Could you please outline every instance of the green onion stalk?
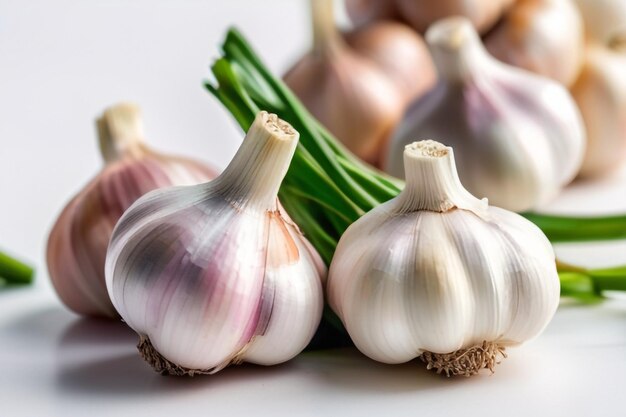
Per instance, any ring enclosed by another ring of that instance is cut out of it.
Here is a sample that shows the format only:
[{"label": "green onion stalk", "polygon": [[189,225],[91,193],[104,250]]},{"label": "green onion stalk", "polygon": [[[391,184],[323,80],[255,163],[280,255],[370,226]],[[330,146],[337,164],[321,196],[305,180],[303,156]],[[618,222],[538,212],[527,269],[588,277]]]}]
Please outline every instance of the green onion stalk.
[{"label": "green onion stalk", "polygon": [[[211,68],[214,79],[206,82],[206,87],[229,111],[244,130],[248,130],[257,113],[262,110],[274,113],[291,124],[300,134],[300,142],[279,193],[282,204],[329,265],[339,238],[349,225],[374,207],[396,196],[403,187],[403,182],[391,177],[360,161],[332,136],[307,110],[283,82],[269,71],[240,32],[230,29],[222,46],[222,56],[216,60]],[[553,243],[615,239],[626,237],[626,215],[605,217],[571,217],[526,213],[525,217],[538,225]],[[607,290],[626,291],[626,266],[607,269],[587,269],[557,262],[563,295],[586,301],[599,300]]]},{"label": "green onion stalk", "polygon": [[19,285],[28,284],[33,281],[34,269],[28,265],[0,251],[0,285],[4,286],[7,285]]}]

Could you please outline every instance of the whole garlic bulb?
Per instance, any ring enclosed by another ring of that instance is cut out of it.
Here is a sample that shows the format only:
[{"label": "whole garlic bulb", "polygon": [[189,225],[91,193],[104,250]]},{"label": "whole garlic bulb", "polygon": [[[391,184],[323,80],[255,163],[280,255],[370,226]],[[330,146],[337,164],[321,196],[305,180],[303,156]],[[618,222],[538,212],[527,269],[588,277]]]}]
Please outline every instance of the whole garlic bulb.
[{"label": "whole garlic bulb", "polygon": [[406,176],[406,186],[399,196],[370,211],[350,226],[340,239],[330,267],[327,289],[330,306],[338,314],[359,350],[374,360],[392,364],[407,362],[419,356],[432,368],[450,375],[472,375],[484,368],[493,369],[507,347],[518,345],[538,335],[551,319],[559,303],[559,282],[553,250],[548,240],[536,226],[519,215],[494,207],[488,207],[486,200],[478,200],[463,188],[456,173],[452,149],[433,141],[421,141],[407,146],[404,152]]},{"label": "whole garlic bulb", "polygon": [[477,29],[480,33],[484,33],[493,27],[501,16],[516,0],[395,0],[401,17],[412,25],[419,32],[424,34],[430,25],[439,20],[447,17],[459,15],[467,18]]},{"label": "whole garlic bulb", "polygon": [[587,131],[588,143],[580,175],[584,177],[598,177],[609,173],[620,167],[626,159],[626,80],[624,74],[626,74],[626,2],[619,0],[578,0],[584,20],[587,37],[584,66],[579,78],[570,89],[581,111]]},{"label": "whole garlic bulb", "polygon": [[157,190],[139,199],[122,217],[114,230],[106,259],[106,282],[111,299],[120,315],[140,336],[139,352],[157,371],[173,374],[215,373],[230,364],[244,361],[267,365],[283,362],[298,354],[311,339],[320,321],[323,303],[322,281],[326,271],[320,257],[283,210],[277,199],[277,193],[297,145],[298,134],[290,125],[262,111],[255,120],[233,160],[219,177],[207,184]]},{"label": "whole garlic bulb", "polygon": [[[428,55],[423,53],[423,44],[418,34],[413,34],[396,24],[390,24],[365,28],[344,40],[334,21],[332,0],[310,0],[312,13],[314,42],[312,50],[297,62],[284,76],[284,80],[313,115],[353,152],[362,159],[373,164],[379,164],[381,160],[381,151],[385,148],[392,131],[401,118],[407,102],[412,100],[432,82],[433,75],[432,64]],[[402,55],[395,55],[399,50]]]},{"label": "whole garlic bulb", "polygon": [[553,79],[566,86],[571,85],[576,79],[581,69],[584,49],[584,30],[580,13],[571,0],[518,0],[504,15],[499,23],[485,38],[485,46],[492,55],[504,62]]},{"label": "whole garlic bulb", "polygon": [[521,211],[533,208],[551,198],[576,175],[580,166],[585,145],[583,125],[578,111],[569,93],[556,82],[501,63],[487,54],[470,22],[463,18],[447,18],[432,26],[426,37],[438,70],[438,85],[410,107],[394,135],[387,160],[386,170],[396,176],[403,176],[402,157],[404,147],[419,135],[441,138],[444,143],[455,148],[459,154],[458,167],[463,183],[472,194],[487,197],[492,204],[514,211]]},{"label": "whole garlic bulb", "polygon": [[117,317],[106,290],[104,268],[106,251],[113,228],[124,211],[142,195],[157,188],[174,185],[193,184],[209,180],[216,175],[212,169],[196,161],[157,153],[149,149],[144,143],[143,126],[139,108],[135,105],[124,103],[108,108],[97,122],[100,144],[106,166],[65,207],[51,230],[47,246],[47,264],[52,283],[63,303],[78,314],[93,316]]}]

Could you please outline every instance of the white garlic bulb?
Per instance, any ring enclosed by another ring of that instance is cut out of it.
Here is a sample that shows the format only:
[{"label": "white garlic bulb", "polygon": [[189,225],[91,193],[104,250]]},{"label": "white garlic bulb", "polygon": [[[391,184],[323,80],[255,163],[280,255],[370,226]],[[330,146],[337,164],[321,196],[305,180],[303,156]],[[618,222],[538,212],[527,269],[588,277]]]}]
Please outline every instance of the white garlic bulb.
[{"label": "white garlic bulb", "polygon": [[550,199],[576,175],[581,164],[585,143],[584,130],[579,112],[568,91],[556,82],[502,63],[489,56],[469,20],[454,17],[439,21],[428,30],[426,38],[434,58],[438,73],[438,85],[408,109],[402,122],[394,134],[385,169],[400,178],[403,174],[402,157],[404,147],[418,135],[441,138],[442,142],[455,148],[459,154],[458,167],[464,185],[472,194],[487,197],[492,204],[514,211],[528,210]]},{"label": "white garlic bulb", "polygon": [[106,283],[113,304],[125,322],[140,335],[139,352],[157,371],[173,374],[215,373],[229,364],[244,361],[267,365],[283,362],[298,354],[311,339],[320,321],[323,304],[322,280],[325,276],[325,268],[320,257],[283,210],[277,199],[277,193],[297,145],[298,134],[290,125],[262,111],[255,120],[233,160],[219,177],[207,184],[157,190],[138,200],[124,215],[114,230],[106,259]]},{"label": "white garlic bulb", "polygon": [[55,289],[64,304],[77,313],[88,316],[117,317],[116,312],[109,298],[105,283],[104,268],[106,251],[113,228],[125,210],[140,197],[150,191],[164,186],[197,184],[211,179],[217,175],[214,170],[200,162],[185,158],[158,153],[148,148],[144,141],[143,124],[139,107],[133,104],[121,103],[106,109],[97,122],[101,150],[106,165],[65,207],[51,230],[47,247],[47,262],[49,274]]},{"label": "white garlic bulb", "polygon": [[406,186],[399,196],[370,211],[350,226],[341,238],[331,264],[327,286],[329,304],[341,319],[355,344],[364,354],[377,361],[393,364],[407,362],[419,356],[432,368],[450,375],[472,375],[484,368],[493,369],[506,347],[517,345],[538,335],[551,319],[559,303],[559,282],[553,250],[548,240],[536,226],[519,215],[488,205],[486,200],[478,200],[462,187],[455,168],[452,149],[433,141],[421,141],[407,146],[404,152],[406,176]]}]

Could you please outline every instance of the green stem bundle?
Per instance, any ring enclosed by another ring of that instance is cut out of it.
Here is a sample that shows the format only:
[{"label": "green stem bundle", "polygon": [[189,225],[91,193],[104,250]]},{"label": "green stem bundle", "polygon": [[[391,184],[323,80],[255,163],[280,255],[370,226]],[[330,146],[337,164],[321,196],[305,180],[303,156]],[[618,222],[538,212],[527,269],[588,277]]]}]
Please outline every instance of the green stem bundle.
[{"label": "green stem bundle", "polygon": [[[258,111],[266,110],[289,122],[300,134],[300,142],[279,194],[282,204],[329,265],[339,238],[348,226],[366,212],[397,195],[403,187],[403,183],[363,163],[348,151],[311,115],[283,82],[272,75],[237,29],[230,29],[222,46],[222,56],[211,67],[215,81],[205,83],[206,87],[232,114],[244,130],[248,130]],[[565,242],[614,239],[626,237],[626,216],[597,217],[593,218],[556,216],[529,213],[524,216],[537,224],[552,242]],[[592,270],[558,264],[563,294],[583,300],[597,299],[604,290],[626,290],[626,267]]]}]

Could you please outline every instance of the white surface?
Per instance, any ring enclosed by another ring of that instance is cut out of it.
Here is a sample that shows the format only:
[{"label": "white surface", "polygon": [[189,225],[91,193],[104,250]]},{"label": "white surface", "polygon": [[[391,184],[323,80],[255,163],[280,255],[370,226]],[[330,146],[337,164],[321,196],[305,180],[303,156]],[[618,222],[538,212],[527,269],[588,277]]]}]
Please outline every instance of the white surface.
[{"label": "white surface", "polygon": [[[0,416],[192,415],[334,415],[338,414],[451,415],[460,413],[479,416],[514,415],[623,416],[626,375],[626,302],[615,300],[600,306],[562,306],[543,336],[513,351],[493,376],[464,379],[444,379],[425,371],[418,361],[397,367],[377,364],[350,350],[304,354],[287,365],[271,368],[245,366],[225,370],[216,376],[187,379],[163,378],[152,372],[134,352],[135,338],[123,325],[83,320],[65,310],[54,294],[45,271],[44,255],[46,235],[62,206],[100,167],[92,119],[106,106],[122,99],[136,100],[143,106],[148,140],[158,149],[193,155],[222,168],[234,152],[241,137],[232,119],[200,86],[227,26],[234,22],[245,32],[274,71],[283,71],[308,41],[305,1],[284,0],[223,2],[182,0],[102,1],[0,1],[0,247],[7,248],[38,265],[37,283],[30,288],[0,292]],[[602,213],[626,211],[626,173],[596,184],[575,184],[547,209],[558,212]],[[626,242],[566,246],[557,249],[563,260],[593,266],[626,264]]]}]

